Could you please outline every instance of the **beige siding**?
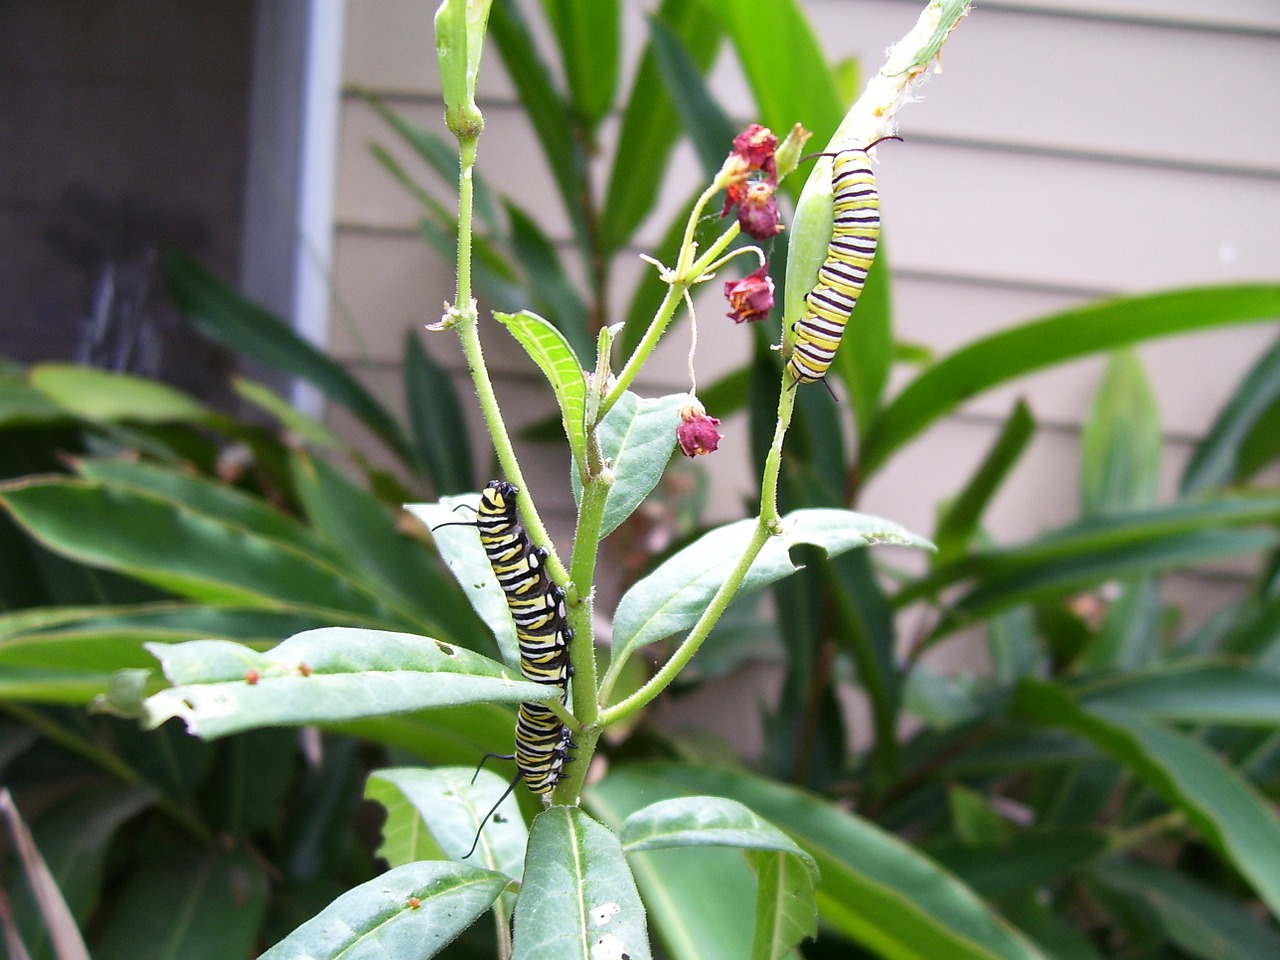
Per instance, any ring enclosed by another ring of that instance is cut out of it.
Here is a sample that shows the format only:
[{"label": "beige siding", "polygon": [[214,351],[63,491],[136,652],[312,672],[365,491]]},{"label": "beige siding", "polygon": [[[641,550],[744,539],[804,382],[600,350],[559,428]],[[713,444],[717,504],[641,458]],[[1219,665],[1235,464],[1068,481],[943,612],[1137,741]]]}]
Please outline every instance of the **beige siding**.
[{"label": "beige siding", "polygon": [[[1280,272],[1280,8],[1270,0],[1234,0],[1209,6],[1187,0],[1035,0],[978,5],[945,49],[944,71],[902,115],[905,141],[880,150],[880,173],[899,336],[946,351],[979,335],[1099,296],[1184,285],[1273,278]],[[357,96],[343,103],[335,282],[360,337],[334,319],[331,349],[384,393],[399,395],[399,354],[405,333],[437,318],[452,286],[451,271],[417,237],[415,205],[368,154],[369,140],[396,147],[393,137]],[[983,454],[1016,397],[1025,396],[1045,428],[992,508],[991,530],[1007,543],[1072,517],[1077,504],[1078,432],[1102,366],[1093,358],[975,397],[960,417],[936,426],[908,447],[868,489],[863,506],[928,534],[938,499],[954,494]],[[1142,348],[1169,434],[1162,492],[1168,496],[1192,445],[1235,382],[1276,332],[1270,325],[1169,340]],[[346,83],[382,93],[406,115],[443,133],[429,11],[415,0],[356,0],[348,5]],[[487,125],[480,156],[480,175],[538,211],[544,228],[562,243],[569,233],[554,201],[552,182],[495,55],[488,54],[480,82]],[[857,56],[868,70],[915,19],[919,4],[894,0],[811,0],[807,5],[830,58]],[[699,382],[708,384],[746,357],[745,338],[725,320],[716,289],[699,296]],[[526,421],[551,412],[529,363],[499,330],[489,330],[485,345]],[[729,419],[723,453],[704,464],[725,487],[712,509],[717,519],[737,515],[745,488],[746,423]],[[567,536],[571,505],[563,465],[544,450],[532,453],[536,491]],[[683,390],[687,324],[662,349],[644,387],[653,392]],[[750,101],[738,71],[726,60],[713,72],[715,90],[740,112]],[[698,179],[692,153],[682,150],[671,167],[672,197],[685,194]],[[429,350],[464,383],[456,344],[447,336],[426,335]],[[617,267],[615,303],[622,303],[643,267],[633,250]],[[628,25],[639,26],[642,4],[627,4]],[[1216,597],[1219,591],[1185,589],[1179,597]],[[652,243],[663,222],[644,227],[641,241]],[[443,200],[449,192],[423,172]]]}]

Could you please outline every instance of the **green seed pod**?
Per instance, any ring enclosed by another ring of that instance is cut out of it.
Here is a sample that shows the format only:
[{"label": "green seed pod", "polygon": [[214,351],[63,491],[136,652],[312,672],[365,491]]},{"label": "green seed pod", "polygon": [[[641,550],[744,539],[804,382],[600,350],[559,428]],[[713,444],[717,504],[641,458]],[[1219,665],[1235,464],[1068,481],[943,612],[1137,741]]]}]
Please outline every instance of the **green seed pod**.
[{"label": "green seed pod", "polygon": [[817,286],[819,269],[827,258],[833,229],[834,205],[830,157],[820,157],[801,192],[789,236],[786,276],[783,328],[783,357],[788,359],[795,339],[793,325],[806,313],[805,297]]},{"label": "green seed pod", "polygon": [[483,43],[491,0],[443,0],[435,15],[436,46],[444,99],[446,125],[460,142],[474,141],[483,130],[484,119],[474,99]]}]

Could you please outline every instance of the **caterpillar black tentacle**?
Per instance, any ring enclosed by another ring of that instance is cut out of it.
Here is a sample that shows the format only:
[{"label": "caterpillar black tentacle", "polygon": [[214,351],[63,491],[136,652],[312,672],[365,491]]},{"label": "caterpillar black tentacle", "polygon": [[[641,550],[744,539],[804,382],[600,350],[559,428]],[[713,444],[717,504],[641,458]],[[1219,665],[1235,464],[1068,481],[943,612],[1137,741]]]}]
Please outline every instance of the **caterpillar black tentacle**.
[{"label": "caterpillar black tentacle", "polygon": [[796,337],[787,365],[792,378],[792,386],[824,379],[834,358],[846,325],[859,297],[877,250],[880,228],[879,200],[875,179],[866,155],[868,150],[885,140],[901,138],[885,137],[859,148],[848,148],[834,152],[832,177],[834,198],[833,230],[826,260],[819,270],[817,286],[806,296],[806,312],[794,325]]}]

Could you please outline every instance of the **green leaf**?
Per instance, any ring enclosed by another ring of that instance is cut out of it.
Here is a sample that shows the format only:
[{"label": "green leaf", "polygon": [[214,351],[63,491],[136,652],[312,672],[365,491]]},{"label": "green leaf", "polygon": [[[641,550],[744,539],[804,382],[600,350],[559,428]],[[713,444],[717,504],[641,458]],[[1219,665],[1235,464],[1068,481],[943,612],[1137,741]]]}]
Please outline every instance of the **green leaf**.
[{"label": "green leaf", "polygon": [[56,423],[68,419],[68,414],[44,392],[30,384],[24,372],[10,372],[0,367],[0,427],[7,428]]},{"label": "green leaf", "polygon": [[288,401],[266,386],[246,378],[237,376],[232,378],[231,385],[236,394],[242,399],[268,414],[280,423],[292,436],[313,447],[329,450],[343,450],[347,445],[322,423],[302,413]]},{"label": "green leaf", "polygon": [[796,858],[773,852],[751,854],[758,876],[757,898],[751,960],[782,960],[803,940],[817,936],[817,914],[814,896],[815,872]]},{"label": "green leaf", "polygon": [[[641,58],[622,119],[600,223],[600,244],[606,257],[624,246],[637,228],[653,210],[671,152],[681,135],[680,123],[670,96],[660,79],[653,44],[650,40]],[[690,3],[685,0],[663,0],[655,17],[678,39],[700,71],[705,74],[719,50],[721,33],[716,19],[699,3]]]},{"label": "green leaf", "polygon": [[556,806],[546,810],[533,821],[514,926],[513,960],[651,960],[644,909],[618,839],[607,829],[578,808]]},{"label": "green leaf", "polygon": [[592,247],[581,196],[582,185],[588,182],[586,157],[580,139],[576,136],[569,108],[558,91],[558,86],[534,44],[532,33],[515,0],[496,0],[490,14],[490,36],[496,43],[508,75],[511,79],[549,165],[577,241],[585,256],[590,254]]},{"label": "green leaf", "polygon": [[474,631],[475,623],[456,605],[456,595],[422,542],[399,529],[399,516],[322,459],[299,455],[293,461],[293,476],[300,499],[313,527],[323,536],[349,576],[380,597],[384,605],[395,610],[403,622],[425,632],[443,634],[442,639],[466,640]]},{"label": "green leaf", "polygon": [[[597,434],[603,458],[612,464],[615,480],[606,497],[601,533],[602,538],[616,530],[649,495],[661,479],[675,446],[680,407],[689,402],[688,394],[677,394],[656,398],[643,398],[625,391],[600,423]],[[581,475],[575,470],[572,477],[575,502],[581,503]]]},{"label": "green leaf", "polygon": [[941,515],[934,538],[938,549],[935,559],[935,566],[958,558],[965,550],[977,529],[985,509],[1026,448],[1037,427],[1027,405],[1020,398],[1002,427],[999,435],[979,467],[959,495]]},{"label": "green leaf", "polygon": [[575,113],[586,121],[589,129],[596,128],[612,107],[618,80],[621,38],[621,13],[619,0],[545,0],[544,5],[556,34]]},{"label": "green leaf", "polygon": [[605,784],[625,778],[634,790],[644,790],[648,796],[668,796],[673,794],[714,795],[735,799],[786,832],[814,856],[823,880],[816,893],[821,918],[827,926],[885,958],[1044,960],[1044,955],[950,874],[899,839],[811,794],[748,774],[680,764],[642,764],[613,770]]},{"label": "green leaf", "polygon": [[[750,954],[753,930],[741,920],[759,887],[746,860],[737,850],[704,846],[696,848],[673,848],[628,854],[628,860],[649,912],[649,920],[672,960],[740,960]],[[592,786],[584,797],[589,809],[615,829],[620,829],[625,818],[657,800],[677,798],[682,792],[630,776],[630,768],[618,776],[616,767],[604,780]],[[687,909],[689,903],[699,904],[696,910]]]},{"label": "green leaf", "polygon": [[705,68],[693,59],[689,49],[702,46],[701,38],[694,39],[687,45],[657,17],[648,17],[652,48],[662,84],[671,98],[684,130],[691,139],[699,158],[703,175],[709,180],[718,172],[732,148],[732,141],[739,131],[713,98],[704,80]]},{"label": "green leaf", "polygon": [[837,95],[832,75],[821,47],[800,4],[792,0],[701,0],[711,9],[715,10],[732,42],[757,104],[760,122],[774,130],[781,139],[800,118],[815,134],[815,143],[824,143],[835,131],[844,113]]},{"label": "green leaf", "polygon": [[1189,955],[1206,960],[1249,960],[1280,955],[1280,936],[1273,927],[1264,923],[1243,904],[1227,896],[1220,890],[1186,876],[1174,870],[1114,856],[1097,865],[1092,872],[1092,880],[1108,892],[1139,902],[1154,916],[1168,940]]},{"label": "green leaf", "polygon": [[[515,628],[506,599],[474,527],[473,516],[479,502],[479,494],[465,494],[442,498],[439,503],[406,504],[404,508],[417,517],[429,528],[446,565],[463,590],[476,613],[492,632],[504,661],[514,667],[519,664],[519,649]],[[470,513],[461,512],[460,508],[470,508]]]},{"label": "green leaf", "polygon": [[1108,847],[1108,837],[1101,831],[1083,828],[1043,828],[1013,832],[1003,841],[964,842],[949,839],[927,844],[924,851],[959,877],[980,894],[988,898],[1003,898],[1013,894],[1031,892],[1058,881],[1105,852]]},{"label": "green leaf", "polygon": [[1153,505],[1155,501],[1163,442],[1163,438],[1156,401],[1137,355],[1131,348],[1113,353],[1081,434],[1082,482],[1082,512],[1085,516]]},{"label": "green leaf", "polygon": [[346,369],[295,333],[284,321],[247,300],[194,259],[171,248],[163,253],[163,268],[172,298],[180,311],[199,332],[242,355],[312,383],[330,399],[345,406],[408,466],[414,466],[413,454],[396,421]]},{"label": "green leaf", "polygon": [[383,842],[376,853],[393,866],[424,859],[461,859],[469,852],[479,831],[473,864],[506,874],[511,880],[520,880],[524,867],[524,852],[528,834],[513,794],[505,797],[494,816],[480,831],[482,821],[508,790],[509,783],[493,772],[460,767],[414,768],[385,768],[370,775],[364,796],[383,805],[388,815],[383,827]]},{"label": "green leaf", "polygon": [[1183,811],[1197,830],[1232,863],[1274,913],[1280,913],[1280,822],[1263,796],[1235,770],[1194,740],[1152,723],[1132,711],[1099,703],[1076,704],[1065,690],[1052,683],[1024,679],[1017,689],[1015,705],[1023,715],[1067,728],[1093,742],[1146,781],[1174,807]]},{"label": "green leaf", "polygon": [[[614,657],[624,659],[639,647],[691,627],[741,557],[756,528],[755,520],[743,520],[714,529],[663,563],[655,571],[631,587],[619,603],[614,618]],[[891,522],[850,511],[830,509],[796,510],[782,518],[783,533],[768,540],[743,580],[737,595],[742,596],[794,573],[798,569],[789,556],[789,549],[799,544],[814,544],[833,557],[853,548],[880,543],[927,547],[929,543]]]},{"label": "green leaf", "polygon": [[434,764],[470,764],[472,770],[478,758],[488,753],[500,754],[510,750],[516,715],[511,706],[489,703],[474,703],[461,706],[440,708],[387,717],[371,718],[326,724],[327,729],[394,748],[403,755]]},{"label": "green leaf", "polygon": [[1078,521],[1022,546],[985,550],[942,566],[933,573],[903,589],[895,598],[896,605],[933,594],[951,584],[972,578],[976,585],[955,604],[955,612],[963,617],[977,615],[1048,594],[1126,575],[1145,574],[1265,547],[1275,539],[1273,532],[1228,529],[1234,527],[1275,522],[1280,516],[1280,497],[1269,495],[1236,495],[1189,501]]},{"label": "green leaf", "polygon": [[[410,120],[388,107],[380,97],[368,91],[356,89],[352,92],[363,98],[441,179],[450,190],[456,190],[460,175],[459,153],[456,146],[442,137]],[[439,223],[452,222],[452,229],[456,230],[456,216],[445,210],[441,204],[411,181],[401,166],[375,144],[371,149],[383,165],[429,210],[441,213],[437,218]],[[486,183],[477,170],[472,170],[474,207],[490,231],[498,232],[496,207]]]},{"label": "green leaf", "polygon": [[298,609],[327,610],[344,619],[365,617],[381,622],[390,614],[367,588],[352,581],[326,557],[317,556],[193,510],[169,498],[82,481],[52,479],[21,482],[0,487],[0,499],[22,526],[50,549],[85,564],[119,572],[185,596],[208,603],[275,608],[285,604]]},{"label": "green leaf", "polygon": [[1255,726],[1267,729],[1280,727],[1280,674],[1255,667],[1218,663],[1188,663],[1184,662],[1104,677],[1080,685],[1074,692],[1080,703],[1087,708],[1123,709],[1149,720],[1200,725]]},{"label": "green leaf", "polygon": [[564,335],[546,320],[528,311],[515,314],[495,313],[495,318],[509,330],[543,372],[552,387],[560,408],[567,438],[575,459],[581,467],[585,462],[585,442],[586,378],[581,364]]},{"label": "green leaf", "polygon": [[430,357],[413,331],[408,331],[405,338],[404,375],[406,398],[416,453],[428,472],[438,495],[459,493],[475,487],[475,476],[467,431],[458,428],[464,422],[460,403],[447,373]]},{"label": "green leaf", "polygon": [[1277,341],[1252,367],[1219,413],[1208,432],[1198,445],[1183,473],[1180,488],[1183,493],[1197,492],[1213,486],[1226,485],[1236,480],[1244,445],[1256,425],[1280,399],[1280,341]]},{"label": "green leaf", "polygon": [[594,343],[590,334],[587,307],[566,274],[555,246],[539,226],[536,221],[508,199],[505,204],[512,231],[511,244],[524,269],[534,306],[552,319],[551,323],[563,334],[578,357],[590,357]]},{"label": "green leaf", "polygon": [[267,879],[259,861],[243,850],[221,851],[212,846],[204,850],[171,843],[157,849],[155,855],[143,861],[123,885],[106,926],[92,947],[95,960],[136,960],[140,957],[181,957],[185,960],[221,960],[229,956],[246,956],[253,950],[267,905]]},{"label": "green leaf", "polygon": [[190,733],[208,739],[256,727],[339,721],[476,702],[517,702],[555,699],[560,691],[511,677],[507,668],[470,651],[426,637],[392,632],[333,627],[312,630],[290,637],[271,650],[260,653],[236,643],[209,640],[164,646],[148,644],[173,686],[147,699],[145,725],[152,728],[175,716],[184,720]]},{"label": "green leaf", "polygon": [[238,526],[261,536],[337,562],[341,557],[311,529],[261,499],[222,482],[150,462],[115,458],[87,458],[75,461],[76,472],[84,478],[106,485],[121,487],[143,493],[151,493],[228,524]]},{"label": "green leaf", "polygon": [[888,460],[892,453],[934,421],[953,412],[962,402],[1015,377],[1086,355],[1173,334],[1239,323],[1258,322],[1280,317],[1280,285],[1259,285],[1198,288],[1109,300],[1070,310],[974,341],[930,367],[898,394],[868,431],[862,448],[862,475],[869,476]]},{"label": "green leaf", "polygon": [[407,960],[425,960],[436,955],[487,910],[510,883],[506,875],[447,861],[425,861],[397,867],[348,891],[265,953],[258,960],[378,960],[392,957]]},{"label": "green leaf", "polygon": [[626,853],[674,847],[722,846],[785,853],[799,858],[816,877],[816,867],[812,857],[774,826],[737,801],[715,796],[688,796],[658,801],[629,815],[620,829],[620,840]]},{"label": "green leaf", "polygon": [[208,409],[187,395],[162,383],[143,377],[69,364],[41,364],[30,368],[29,382],[62,410],[81,419],[98,424],[125,420],[152,423],[207,420],[211,415]]}]

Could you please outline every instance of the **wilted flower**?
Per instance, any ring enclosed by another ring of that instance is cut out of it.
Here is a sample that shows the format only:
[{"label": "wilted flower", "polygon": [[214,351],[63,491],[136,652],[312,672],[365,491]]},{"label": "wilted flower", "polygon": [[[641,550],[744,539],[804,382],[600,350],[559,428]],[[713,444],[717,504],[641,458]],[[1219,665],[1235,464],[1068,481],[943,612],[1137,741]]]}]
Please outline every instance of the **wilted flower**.
[{"label": "wilted flower", "polygon": [[776,181],[777,174],[775,162],[775,153],[778,143],[777,137],[767,128],[759,124],[752,124],[733,140],[733,153],[746,161],[749,166],[762,172],[766,178]]},{"label": "wilted flower", "polygon": [[751,181],[748,185],[738,204],[738,221],[742,231],[757,240],[768,240],[782,230],[775,192],[775,185],[764,181]]},{"label": "wilted flower", "polygon": [[781,230],[776,201],[777,169],[774,151],[777,147],[777,138],[769,129],[758,124],[753,124],[734,139],[732,151],[722,167],[718,179],[726,191],[726,200],[721,216],[725,216],[734,205],[738,205],[738,219],[742,230],[758,240],[769,239]]},{"label": "wilted flower", "polygon": [[737,323],[761,320],[766,318],[774,303],[774,283],[768,273],[768,264],[763,264],[755,271],[741,279],[726,281],[724,287],[725,296],[733,311],[726,315]]},{"label": "wilted flower", "polygon": [[722,435],[716,428],[721,420],[708,416],[701,404],[695,400],[681,409],[680,414],[682,422],[677,426],[677,440],[682,453],[690,458],[716,451]]}]

